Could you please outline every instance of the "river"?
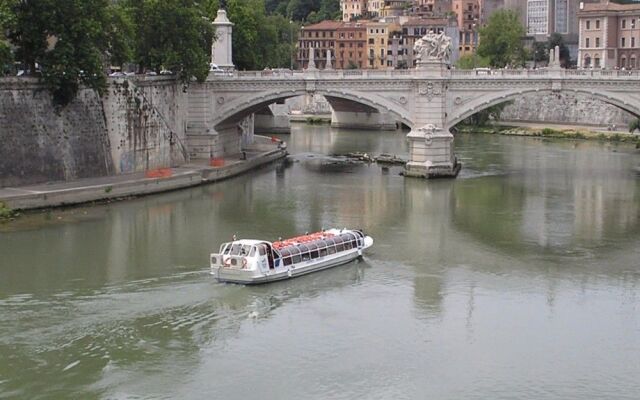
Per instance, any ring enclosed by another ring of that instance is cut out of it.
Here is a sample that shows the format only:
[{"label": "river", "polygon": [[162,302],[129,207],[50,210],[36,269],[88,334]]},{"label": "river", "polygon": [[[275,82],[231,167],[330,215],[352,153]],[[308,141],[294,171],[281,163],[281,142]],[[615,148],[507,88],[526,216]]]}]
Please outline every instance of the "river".
[{"label": "river", "polygon": [[[579,399],[591,398],[638,399],[640,388],[640,155],[631,147],[595,142],[478,135],[457,136],[455,149],[464,166],[457,180],[403,179],[399,167],[384,169],[375,164],[333,165],[322,162],[324,155],[354,151],[408,155],[403,133],[336,130],[323,126],[296,125],[287,140],[293,159],[221,183],[115,203],[28,214],[11,223],[0,224],[0,399],[98,398],[103,399]],[[293,280],[253,287],[216,283],[207,272],[208,253],[233,236],[274,239],[334,226],[363,228],[376,242],[362,260]]]}]

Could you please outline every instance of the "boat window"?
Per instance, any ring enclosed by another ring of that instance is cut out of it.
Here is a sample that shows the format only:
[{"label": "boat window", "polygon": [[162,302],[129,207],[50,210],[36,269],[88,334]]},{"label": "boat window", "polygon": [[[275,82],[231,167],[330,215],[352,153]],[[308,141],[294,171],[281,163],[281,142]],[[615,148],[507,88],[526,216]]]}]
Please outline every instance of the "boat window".
[{"label": "boat window", "polygon": [[345,241],[344,244],[344,249],[346,250],[350,250],[352,247],[352,242],[350,241]]},{"label": "boat window", "polygon": [[294,246],[290,248],[290,251],[292,255],[292,259],[293,263],[297,263],[301,262],[302,259],[300,253],[300,249],[295,246]]},{"label": "boat window", "polygon": [[262,256],[266,255],[266,246],[263,244],[259,246],[259,254]]},{"label": "boat window", "polygon": [[326,247],[324,248],[319,249],[319,257],[325,257],[327,254],[327,249]]},{"label": "boat window", "polygon": [[328,255],[329,254],[335,254],[336,252],[336,247],[333,245],[332,245],[327,248]]},{"label": "boat window", "polygon": [[297,246],[300,251],[302,261],[309,261],[310,257],[309,250],[306,244],[300,244]]},{"label": "boat window", "polygon": [[284,257],[288,257],[292,254],[291,253],[290,249],[286,248],[281,250],[281,255],[284,259]]},{"label": "boat window", "polygon": [[339,252],[343,251],[344,249],[342,242],[342,238],[338,237],[336,237],[335,236],[334,241],[336,244],[336,251]]},{"label": "boat window", "polygon": [[312,259],[320,257],[319,256],[318,247],[317,242],[312,242],[307,245],[307,246],[310,250],[310,255]]},{"label": "boat window", "polygon": [[287,257],[282,259],[283,261],[283,265],[287,266],[292,264],[292,259],[291,257]]},{"label": "boat window", "polygon": [[241,249],[240,254],[242,256],[246,256],[250,253],[251,247],[250,245],[243,245]]},{"label": "boat window", "polygon": [[236,255],[234,256],[240,255],[241,250],[243,246],[239,243],[232,243],[230,247],[231,249],[229,254],[232,255]]},{"label": "boat window", "polygon": [[220,247],[219,254],[228,254],[229,248],[229,243],[223,243]]},{"label": "boat window", "polygon": [[253,246],[252,245],[251,250],[249,254],[250,257],[254,257],[256,252],[256,248],[257,247]]}]

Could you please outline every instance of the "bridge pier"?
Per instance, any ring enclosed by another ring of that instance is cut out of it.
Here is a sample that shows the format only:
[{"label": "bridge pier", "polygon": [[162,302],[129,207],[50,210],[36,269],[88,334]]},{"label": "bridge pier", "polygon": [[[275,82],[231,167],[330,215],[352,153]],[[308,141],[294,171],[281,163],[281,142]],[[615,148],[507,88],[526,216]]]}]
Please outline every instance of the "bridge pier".
[{"label": "bridge pier", "polygon": [[447,84],[446,77],[448,73],[445,63],[441,60],[428,59],[419,61],[416,70],[420,78],[414,86],[414,127],[407,136],[410,144],[409,160],[405,167],[404,175],[408,177],[432,178],[447,177],[455,178],[459,173],[461,166],[454,155],[453,136],[448,129],[447,122]]},{"label": "bridge pier", "polygon": [[453,147],[453,135],[449,132],[437,127],[431,123],[420,128],[412,130],[407,136],[410,143],[410,159],[405,168],[404,175],[408,177],[431,178],[455,178],[459,173],[461,166],[454,154]]}]

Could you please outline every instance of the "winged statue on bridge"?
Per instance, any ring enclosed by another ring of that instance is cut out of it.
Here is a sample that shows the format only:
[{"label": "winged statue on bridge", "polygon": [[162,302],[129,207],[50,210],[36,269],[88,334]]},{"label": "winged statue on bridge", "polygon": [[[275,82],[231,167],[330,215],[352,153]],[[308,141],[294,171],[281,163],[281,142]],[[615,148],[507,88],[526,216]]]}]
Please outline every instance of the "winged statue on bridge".
[{"label": "winged statue on bridge", "polygon": [[417,55],[416,59],[423,62],[428,61],[441,61],[447,63],[450,61],[451,51],[451,38],[442,33],[437,34],[435,33],[428,33],[421,38],[417,40],[414,45],[414,51]]}]

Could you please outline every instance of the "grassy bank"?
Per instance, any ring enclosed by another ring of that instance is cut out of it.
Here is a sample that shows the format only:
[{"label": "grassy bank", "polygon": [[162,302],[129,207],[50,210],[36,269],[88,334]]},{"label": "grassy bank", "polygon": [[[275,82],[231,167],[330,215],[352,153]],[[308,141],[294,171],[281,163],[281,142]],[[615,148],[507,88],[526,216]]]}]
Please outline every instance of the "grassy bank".
[{"label": "grassy bank", "polygon": [[514,136],[519,136],[542,137],[547,138],[593,140],[636,144],[636,148],[640,148],[640,137],[636,135],[619,133],[607,133],[576,129],[559,129],[543,128],[543,129],[523,127],[517,127],[501,125],[487,125],[483,126],[463,125],[459,125],[455,128],[461,133],[472,133],[495,134]]},{"label": "grassy bank", "polygon": [[17,212],[9,208],[5,203],[1,202],[0,203],[0,222],[10,220],[18,216]]}]

